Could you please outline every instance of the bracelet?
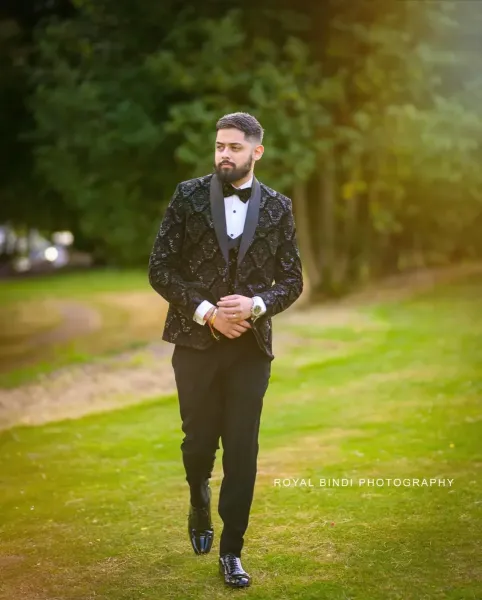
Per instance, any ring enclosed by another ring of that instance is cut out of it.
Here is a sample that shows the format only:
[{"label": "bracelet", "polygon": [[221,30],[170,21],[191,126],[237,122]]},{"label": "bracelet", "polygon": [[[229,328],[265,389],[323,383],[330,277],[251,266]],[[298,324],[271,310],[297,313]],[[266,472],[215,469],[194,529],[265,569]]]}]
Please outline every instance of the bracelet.
[{"label": "bracelet", "polygon": [[219,335],[215,333],[215,332],[214,328],[210,325],[210,327],[211,333],[215,340],[219,341],[220,339]]},{"label": "bracelet", "polygon": [[217,315],[218,309],[219,308],[215,308],[211,316],[208,321],[209,324],[212,329],[214,322],[214,321]]},{"label": "bracelet", "polygon": [[[209,309],[204,317],[204,321],[209,324],[212,317],[212,314],[211,317],[207,317],[207,315],[211,309]],[[216,310],[216,307],[212,307],[214,308],[213,313],[214,315],[214,311]]]},{"label": "bracelet", "polygon": [[215,333],[213,325],[218,311],[218,308],[216,307],[213,312],[213,313],[209,319],[208,322],[211,332],[214,338],[218,341],[220,340],[220,337]]}]

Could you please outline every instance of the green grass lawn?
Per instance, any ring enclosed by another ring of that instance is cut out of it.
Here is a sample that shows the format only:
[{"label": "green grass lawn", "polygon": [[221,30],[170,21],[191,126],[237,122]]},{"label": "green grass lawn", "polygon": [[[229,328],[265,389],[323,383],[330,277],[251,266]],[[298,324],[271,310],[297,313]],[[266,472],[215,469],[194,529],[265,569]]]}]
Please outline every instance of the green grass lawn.
[{"label": "green grass lawn", "polygon": [[114,269],[91,269],[83,271],[74,271],[70,273],[61,273],[4,280],[0,282],[0,306],[15,302],[27,300],[41,300],[42,298],[61,297],[67,298],[71,297],[80,298],[86,297],[95,292],[119,292],[137,290],[143,288],[148,288],[147,273],[147,264],[145,271],[140,270]]},{"label": "green grass lawn", "polygon": [[[253,587],[242,592],[226,591],[217,573],[217,545],[221,528],[216,506],[221,476],[220,455],[213,480],[216,544],[210,556],[194,556],[186,536],[187,490],[180,455],[181,434],[177,398],[168,396],[126,409],[40,427],[18,427],[0,436],[1,511],[0,544],[0,597],[10,600],[104,599],[109,600],[226,598],[237,592],[256,599],[405,600],[478,600],[482,599],[482,279],[474,277],[403,303],[364,308],[359,326],[327,328],[290,325],[300,344],[273,363],[272,381],[264,404],[257,486],[242,562],[253,578]],[[451,487],[356,486],[359,478],[399,479],[454,479]],[[276,487],[273,479],[309,478],[314,487]],[[319,478],[353,478],[354,485],[347,487],[319,487]]]}]

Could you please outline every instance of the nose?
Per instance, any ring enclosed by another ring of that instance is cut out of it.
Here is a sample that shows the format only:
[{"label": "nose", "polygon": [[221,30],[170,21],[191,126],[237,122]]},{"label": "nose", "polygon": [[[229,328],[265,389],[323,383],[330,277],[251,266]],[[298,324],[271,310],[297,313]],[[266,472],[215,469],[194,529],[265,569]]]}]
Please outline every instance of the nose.
[{"label": "nose", "polygon": [[220,162],[224,162],[224,161],[228,162],[232,162],[229,150],[225,149],[221,151],[220,156]]}]

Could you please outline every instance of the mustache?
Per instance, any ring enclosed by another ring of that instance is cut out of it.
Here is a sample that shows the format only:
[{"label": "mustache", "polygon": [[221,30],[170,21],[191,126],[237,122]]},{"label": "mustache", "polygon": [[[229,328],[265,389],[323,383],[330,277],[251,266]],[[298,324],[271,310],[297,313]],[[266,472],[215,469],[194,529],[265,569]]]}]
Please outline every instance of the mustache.
[{"label": "mustache", "polygon": [[232,163],[230,163],[225,161],[220,163],[219,162],[219,166],[223,166],[225,165],[234,167],[235,165]]}]

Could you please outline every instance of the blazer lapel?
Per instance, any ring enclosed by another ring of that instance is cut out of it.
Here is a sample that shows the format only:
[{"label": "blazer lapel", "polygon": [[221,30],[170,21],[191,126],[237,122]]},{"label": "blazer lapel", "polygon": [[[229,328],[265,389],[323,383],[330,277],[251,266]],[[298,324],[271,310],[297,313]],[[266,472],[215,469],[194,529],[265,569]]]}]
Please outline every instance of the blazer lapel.
[{"label": "blazer lapel", "polygon": [[219,245],[226,263],[229,263],[229,256],[225,209],[224,198],[222,191],[222,186],[216,174],[214,174],[211,180],[210,187],[210,204],[214,227]]},{"label": "blazer lapel", "polygon": [[237,264],[239,265],[242,261],[254,237],[255,231],[258,225],[260,205],[261,195],[261,188],[258,180],[254,176],[252,187],[252,194],[249,201],[247,213],[243,232],[239,250]]}]

